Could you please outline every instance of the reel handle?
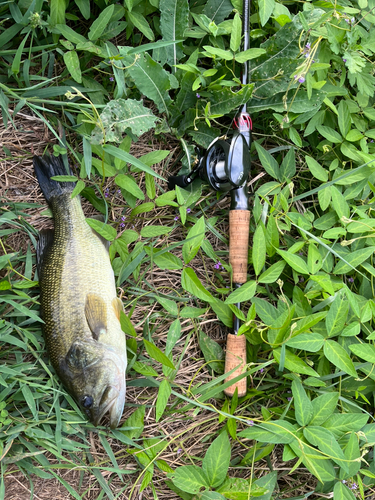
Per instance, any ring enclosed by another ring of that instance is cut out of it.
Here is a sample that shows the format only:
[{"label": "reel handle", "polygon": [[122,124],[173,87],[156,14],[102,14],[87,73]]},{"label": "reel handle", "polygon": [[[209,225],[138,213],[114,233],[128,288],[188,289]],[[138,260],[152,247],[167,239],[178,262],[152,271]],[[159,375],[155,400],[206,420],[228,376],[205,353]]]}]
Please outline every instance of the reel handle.
[{"label": "reel handle", "polygon": [[168,187],[169,191],[174,189],[176,185],[182,188],[184,188],[188,186],[191,182],[191,178],[187,175],[181,175],[177,176],[172,176],[168,177]]},{"label": "reel handle", "polygon": [[[227,334],[227,342],[225,362],[225,373],[236,367],[238,367],[234,372],[225,379],[225,383],[229,381],[241,374],[245,372],[247,359],[246,358],[246,339],[245,335],[241,335]],[[244,378],[235,383],[224,390],[225,395],[232,397],[236,389],[238,390],[238,397],[242,397],[246,395],[247,391],[247,380],[245,376]]]}]

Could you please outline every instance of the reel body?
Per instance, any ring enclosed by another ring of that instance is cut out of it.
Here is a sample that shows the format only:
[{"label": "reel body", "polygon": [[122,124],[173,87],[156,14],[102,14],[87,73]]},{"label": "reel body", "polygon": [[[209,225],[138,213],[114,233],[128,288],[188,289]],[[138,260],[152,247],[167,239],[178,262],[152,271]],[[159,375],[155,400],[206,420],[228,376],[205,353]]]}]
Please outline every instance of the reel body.
[{"label": "reel body", "polygon": [[168,184],[169,189],[173,189],[177,185],[183,188],[188,186],[192,181],[198,177],[211,186],[213,190],[225,193],[230,191],[232,200],[231,209],[248,209],[248,193],[246,188],[246,184],[250,171],[250,160],[249,145],[243,133],[235,132],[230,142],[221,138],[217,138],[211,142],[204,155],[199,155],[200,151],[198,149],[198,161],[196,166],[190,174],[169,177]]}]

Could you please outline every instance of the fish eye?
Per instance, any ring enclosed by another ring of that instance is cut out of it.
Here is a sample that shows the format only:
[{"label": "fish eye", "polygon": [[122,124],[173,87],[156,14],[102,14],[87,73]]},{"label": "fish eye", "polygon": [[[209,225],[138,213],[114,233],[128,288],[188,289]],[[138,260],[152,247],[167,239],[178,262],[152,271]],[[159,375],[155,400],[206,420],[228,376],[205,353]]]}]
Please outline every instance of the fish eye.
[{"label": "fish eye", "polygon": [[84,408],[90,408],[93,404],[93,398],[90,396],[87,395],[82,398],[82,404]]}]

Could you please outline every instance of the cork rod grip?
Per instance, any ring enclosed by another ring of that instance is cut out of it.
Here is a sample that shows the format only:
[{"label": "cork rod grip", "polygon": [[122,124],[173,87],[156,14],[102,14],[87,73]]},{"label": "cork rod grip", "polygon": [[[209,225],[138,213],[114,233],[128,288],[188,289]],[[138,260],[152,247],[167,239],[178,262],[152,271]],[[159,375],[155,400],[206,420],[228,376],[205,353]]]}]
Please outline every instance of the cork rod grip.
[{"label": "cork rod grip", "polygon": [[[246,339],[245,335],[239,335],[228,334],[227,339],[227,343],[225,363],[225,372],[228,372],[237,366],[239,367],[230,375],[225,380],[226,383],[246,371]],[[241,397],[245,396],[247,392],[247,387],[246,376],[244,378],[225,389],[224,392],[227,396],[232,397],[237,387],[238,390],[238,396]]]},{"label": "cork rod grip", "polygon": [[247,266],[248,256],[249,234],[250,210],[231,210],[229,213],[229,259],[233,272],[233,282],[241,284],[246,283],[247,279]]}]

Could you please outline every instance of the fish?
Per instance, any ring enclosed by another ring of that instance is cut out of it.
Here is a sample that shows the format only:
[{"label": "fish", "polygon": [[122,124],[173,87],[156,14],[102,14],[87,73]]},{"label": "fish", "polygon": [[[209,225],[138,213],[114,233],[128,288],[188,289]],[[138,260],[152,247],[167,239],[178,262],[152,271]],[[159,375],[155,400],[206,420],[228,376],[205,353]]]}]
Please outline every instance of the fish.
[{"label": "fish", "polygon": [[123,305],[116,292],[115,279],[108,251],[108,243],[86,223],[79,196],[71,197],[76,182],[61,182],[51,179],[55,176],[67,175],[62,156],[43,155],[33,157],[34,168],[41,190],[53,214],[54,229],[40,233],[36,251],[40,293],[40,305],[43,333],[50,360],[59,378],[69,393],[76,399],[86,416],[97,427],[105,414],[109,414],[110,428],[116,428],[119,424],[125,404],[127,355],[125,334],[121,329],[120,317]]}]

